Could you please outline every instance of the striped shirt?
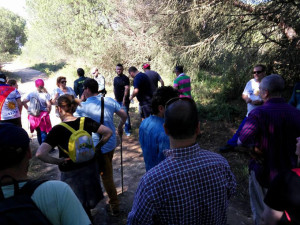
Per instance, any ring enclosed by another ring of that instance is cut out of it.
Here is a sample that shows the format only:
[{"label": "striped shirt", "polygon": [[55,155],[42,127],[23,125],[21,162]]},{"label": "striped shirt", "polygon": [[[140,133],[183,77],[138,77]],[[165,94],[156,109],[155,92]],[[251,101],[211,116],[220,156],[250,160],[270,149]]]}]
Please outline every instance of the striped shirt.
[{"label": "striped shirt", "polygon": [[177,88],[180,93],[180,96],[178,97],[187,97],[191,98],[191,88],[190,77],[183,73],[179,75],[178,76],[174,81],[174,88]]},{"label": "striped shirt", "polygon": [[235,179],[226,160],[218,154],[201,149],[199,145],[197,144],[189,147],[165,150],[166,159],[146,173],[142,178],[136,193],[132,209],[128,216],[128,224],[176,224],[199,225],[203,224],[208,225],[226,224],[226,211],[229,197],[234,193],[236,185]]},{"label": "striped shirt", "polygon": [[272,98],[265,102],[263,106],[258,107],[251,111],[241,132],[239,138],[242,143],[246,145],[253,145],[259,149],[262,153],[261,157],[262,163],[258,160],[252,160],[250,164],[250,169],[255,171],[257,179],[261,186],[268,187],[270,181],[280,172],[287,169],[296,168],[297,156],[295,155],[296,145],[296,138],[300,136],[300,111],[285,102],[283,98]]}]

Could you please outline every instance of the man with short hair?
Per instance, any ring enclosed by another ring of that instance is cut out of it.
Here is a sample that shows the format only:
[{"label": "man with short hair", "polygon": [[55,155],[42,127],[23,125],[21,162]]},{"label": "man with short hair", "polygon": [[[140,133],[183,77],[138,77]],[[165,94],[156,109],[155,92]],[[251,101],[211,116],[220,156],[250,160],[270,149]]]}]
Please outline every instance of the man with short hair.
[{"label": "man with short hair", "polygon": [[[29,183],[30,183],[27,173],[28,173],[29,162],[31,157],[30,140],[26,131],[23,129],[11,123],[4,123],[0,125],[0,174],[2,185],[2,190],[4,194],[4,198],[8,198],[14,196],[14,185],[11,181],[16,180],[20,189]],[[61,225],[87,225],[91,224],[89,219],[81,204],[72,190],[66,183],[60,181],[56,181],[47,181],[39,185],[35,190],[31,196],[31,198],[41,212],[52,224]],[[8,207],[12,207],[11,203]],[[16,216],[19,214],[16,211]]]},{"label": "man with short hair", "polygon": [[149,78],[151,82],[151,85],[152,93],[154,93],[158,87],[158,82],[160,82],[162,87],[164,86],[164,82],[159,74],[155,71],[151,70],[150,64],[146,64],[148,63],[145,64],[144,63],[142,67],[145,73]]},{"label": "man with short hair", "polygon": [[83,84],[86,78],[84,75],[85,75],[85,71],[82,68],[78,68],[77,71],[77,75],[80,77],[74,81],[74,91],[75,93],[80,99],[83,92]]},{"label": "man with short hair", "polygon": [[179,91],[180,93],[180,97],[186,97],[191,98],[191,86],[190,77],[185,74],[183,68],[183,66],[176,66],[174,70],[175,73],[177,77],[176,78],[174,81],[173,87]]},{"label": "man with short hair", "polygon": [[143,73],[138,71],[136,67],[130,67],[128,71],[130,75],[134,80],[133,87],[134,85],[134,89],[129,99],[131,101],[135,96],[138,99],[141,112],[141,118],[144,119],[150,116],[151,112],[151,105],[152,93],[151,84],[150,80],[147,75]]},{"label": "man with short hair", "polygon": [[143,176],[136,192],[132,209],[128,216],[128,224],[184,224],[195,225],[202,224],[211,225],[226,224],[226,212],[229,197],[234,193],[236,185],[235,179],[226,160],[218,154],[205,150],[201,149],[196,141],[197,137],[200,132],[200,126],[196,104],[191,98],[172,98],[166,105],[164,129],[170,140],[170,149],[164,151],[166,159],[150,170]]},{"label": "man with short hair", "polygon": [[163,126],[164,122],[164,118],[165,106],[168,101],[173,98],[179,96],[179,92],[170,86],[165,86],[157,89],[154,94],[151,104],[152,111],[152,115],[142,121],[139,130],[139,141],[143,152],[144,162],[145,160],[146,172],[158,164],[165,159],[163,152],[163,150],[168,149],[170,146],[169,141],[169,137],[165,134]]},{"label": "man with short hair", "polygon": [[105,87],[105,80],[104,76],[100,74],[98,68],[93,68],[92,71],[93,78],[97,81],[98,85],[98,93],[102,95],[103,97],[107,93]]},{"label": "man with short hair", "polygon": [[238,143],[241,144],[254,147],[255,158],[250,161],[249,168],[250,175],[249,182],[249,187],[250,201],[255,223],[260,225],[262,213],[264,209],[263,199],[265,195],[270,183],[279,172],[291,169],[297,167],[297,156],[295,155],[296,145],[296,138],[300,136],[300,111],[285,102],[281,96],[284,89],[284,81],[282,77],[276,74],[273,74],[262,78],[259,88],[259,94],[264,103],[263,105],[252,110],[249,114],[246,122],[240,134]]},{"label": "man with short hair", "polygon": [[21,113],[22,107],[21,96],[17,89],[7,84],[6,83],[7,79],[5,74],[1,72],[0,73],[0,123],[8,123],[6,122],[12,123],[21,127],[22,127],[21,120]]},{"label": "man with short hair", "polygon": [[242,99],[246,102],[247,106],[247,113],[245,117],[239,126],[236,132],[230,140],[228,140],[227,144],[219,149],[221,153],[225,153],[231,151],[232,151],[237,147],[237,143],[240,132],[242,129],[245,123],[250,112],[257,107],[263,104],[263,100],[260,98],[259,91],[259,85],[261,81],[266,75],[266,66],[261,64],[259,64],[253,67],[253,76],[254,78],[247,82],[247,83],[242,94]]},{"label": "man with short hair", "polygon": [[130,100],[129,102],[130,84],[129,79],[125,74],[124,76],[123,71],[124,69],[122,64],[117,64],[116,69],[117,76],[114,79],[114,84],[113,82],[114,89],[114,93],[116,101],[118,102],[127,115],[127,119],[125,123],[125,132],[126,136],[130,136],[131,126],[129,112],[129,108]]},{"label": "man with short hair", "polygon": [[[111,215],[117,215],[119,212],[119,202],[115,185],[113,179],[113,174],[112,161],[114,153],[116,146],[116,136],[114,124],[114,113],[116,113],[120,120],[117,130],[119,135],[122,135],[123,131],[123,126],[125,123],[127,116],[126,114],[119,104],[113,99],[109,97],[103,97],[101,95],[98,95],[98,84],[96,80],[89,78],[87,78],[83,84],[84,88],[84,92],[83,93],[86,98],[86,101],[81,103],[81,106],[78,106],[74,116],[79,117],[88,117],[100,123],[101,109],[101,102],[103,98],[104,102],[104,125],[110,128],[113,132],[112,136],[106,144],[102,146],[101,151],[102,151],[105,163],[103,173],[101,173],[102,181],[109,198],[110,210]],[[96,134],[94,132],[92,136],[95,147],[99,143],[100,137]]]}]

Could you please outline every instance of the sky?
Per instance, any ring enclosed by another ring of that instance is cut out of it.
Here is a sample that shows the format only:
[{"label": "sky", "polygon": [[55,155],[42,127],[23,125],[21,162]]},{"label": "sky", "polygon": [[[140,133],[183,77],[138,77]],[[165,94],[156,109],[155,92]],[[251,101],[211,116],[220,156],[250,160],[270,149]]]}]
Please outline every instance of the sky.
[{"label": "sky", "polygon": [[0,7],[3,7],[10,10],[19,15],[25,18],[26,18],[25,5],[25,1],[27,0],[0,0]]}]

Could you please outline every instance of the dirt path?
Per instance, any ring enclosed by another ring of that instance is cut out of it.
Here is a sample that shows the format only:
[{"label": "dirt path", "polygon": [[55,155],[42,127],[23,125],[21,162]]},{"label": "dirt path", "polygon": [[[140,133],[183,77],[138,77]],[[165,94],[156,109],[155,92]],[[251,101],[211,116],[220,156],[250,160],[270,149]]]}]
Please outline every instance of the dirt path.
[{"label": "dirt path", "polygon": [[[132,205],[135,191],[141,177],[145,172],[145,168],[141,149],[137,139],[137,132],[140,121],[139,117],[136,112],[136,104],[130,110],[134,131],[131,137],[123,136],[123,156],[124,192],[122,193],[121,183],[120,146],[117,147],[115,153],[113,161],[114,173],[114,178],[121,204],[120,207],[121,211],[121,215],[117,217],[108,216],[105,210],[105,206],[108,201],[107,197],[96,206],[92,213],[94,217],[94,224],[101,225],[113,225],[126,224],[126,219]],[[228,124],[221,122],[216,123],[205,121],[202,126],[203,131],[200,141],[201,147],[217,152],[218,147],[224,144],[236,128],[232,128],[232,124]],[[19,64],[11,63],[4,65],[4,69],[11,72],[22,81],[19,84],[19,90],[22,96],[24,96],[35,89],[34,80],[38,78],[46,79],[45,86],[50,93],[55,86],[55,79],[48,79],[46,75],[38,71],[25,67]],[[231,200],[228,210],[228,224],[235,225],[240,225],[244,224],[248,225],[252,224],[248,202],[242,201],[238,195]],[[34,157],[32,158],[29,175],[34,178],[59,179],[60,173],[57,166],[46,164]],[[238,171],[241,165],[245,162],[244,158],[235,152],[224,155],[228,160],[232,168],[236,166]],[[23,110],[22,117],[23,128],[30,133],[28,129],[27,114],[26,110]],[[34,155],[38,147],[35,133],[32,136],[31,148]],[[50,116],[53,127],[61,121],[55,116],[53,108]],[[237,180],[245,185],[246,181]],[[53,155],[58,156],[57,150]]]}]

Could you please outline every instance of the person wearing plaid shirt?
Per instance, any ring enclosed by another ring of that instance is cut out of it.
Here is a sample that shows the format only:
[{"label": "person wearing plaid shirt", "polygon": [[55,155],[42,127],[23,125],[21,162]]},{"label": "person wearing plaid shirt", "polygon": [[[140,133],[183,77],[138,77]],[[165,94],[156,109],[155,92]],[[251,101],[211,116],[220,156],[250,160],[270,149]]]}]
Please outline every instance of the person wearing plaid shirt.
[{"label": "person wearing plaid shirt", "polygon": [[227,161],[220,155],[200,148],[196,141],[197,136],[200,131],[200,124],[198,120],[198,116],[196,104],[192,99],[186,98],[173,98],[166,105],[164,130],[170,139],[170,149],[164,151],[166,159],[146,173],[142,178],[136,192],[132,209],[128,216],[127,224],[186,224],[190,225],[209,224],[226,224],[227,219],[226,212],[228,204],[228,200],[235,191],[236,183],[234,175],[231,171]]}]

